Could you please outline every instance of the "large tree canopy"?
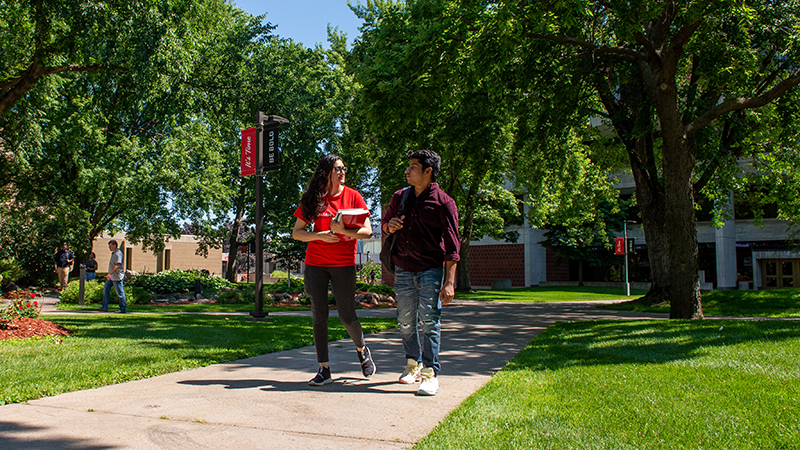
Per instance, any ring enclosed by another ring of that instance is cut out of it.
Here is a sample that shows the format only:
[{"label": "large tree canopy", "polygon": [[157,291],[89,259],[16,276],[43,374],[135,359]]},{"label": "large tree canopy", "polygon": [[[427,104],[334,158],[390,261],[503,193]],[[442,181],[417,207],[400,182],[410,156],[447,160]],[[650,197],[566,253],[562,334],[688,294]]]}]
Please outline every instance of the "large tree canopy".
[{"label": "large tree canopy", "polygon": [[[733,170],[722,170],[735,164],[736,146],[724,145],[727,121],[738,112],[758,109],[791,93],[800,82],[800,66],[798,59],[800,5],[794,1],[726,1],[712,2],[678,1],[602,2],[584,1],[544,2],[532,0],[519,2],[500,1],[492,8],[494,28],[500,30],[498,48],[512,48],[505,59],[490,61],[518,68],[510,89],[527,90],[530,85],[548,92],[562,92],[569,99],[589,85],[596,95],[574,104],[587,116],[601,116],[624,144],[637,185],[637,198],[644,222],[649,251],[667,286],[672,318],[702,317],[698,279],[697,246],[694,197],[698,188],[707,187],[710,180],[734,176]],[[547,64],[561,68],[549,81],[551,89],[538,78]],[[717,182],[716,188],[734,184]],[[528,66],[533,77],[524,77]],[[763,148],[768,153],[776,149]]]},{"label": "large tree canopy", "polygon": [[394,190],[404,185],[402,174],[407,162],[407,151],[425,148],[436,150],[444,160],[438,183],[458,203],[462,240],[461,261],[458,266],[457,290],[469,290],[469,242],[488,234],[497,237],[515,239],[515,234],[503,234],[507,225],[519,222],[520,213],[517,199],[509,189],[508,169],[511,159],[513,119],[491,95],[479,70],[474,67],[469,39],[473,27],[487,11],[477,2],[418,1],[405,3],[371,2],[353,9],[365,22],[348,65],[360,87],[355,112],[366,123],[367,137],[373,142],[384,204],[388,202]]}]

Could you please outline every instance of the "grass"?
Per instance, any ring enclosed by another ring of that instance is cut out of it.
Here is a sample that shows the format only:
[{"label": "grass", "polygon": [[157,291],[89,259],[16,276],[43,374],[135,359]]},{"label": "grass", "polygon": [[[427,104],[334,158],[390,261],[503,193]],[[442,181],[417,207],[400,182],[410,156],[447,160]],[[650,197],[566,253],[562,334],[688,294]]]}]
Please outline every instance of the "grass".
[{"label": "grass", "polygon": [[[703,312],[705,316],[754,317],[771,317],[794,318],[800,317],[800,289],[774,289],[772,290],[746,291],[727,290],[723,291],[703,291],[701,301]],[[624,310],[646,312],[669,312],[669,304],[651,307],[626,302],[619,304],[601,306],[605,309]]]},{"label": "grass", "polygon": [[[233,313],[250,312],[255,311],[255,303],[239,304],[205,303],[191,303],[189,304],[144,304],[128,305],[128,312],[164,313],[175,312],[220,313]],[[72,304],[63,304],[59,303],[57,308],[62,311],[93,311],[99,308],[99,305],[95,304],[82,307]],[[270,306],[264,305],[262,310],[268,312],[300,310],[310,310],[309,306],[294,306],[290,307],[282,306]],[[117,304],[111,301],[110,308],[116,308]]]},{"label": "grass", "polygon": [[[128,315],[124,316],[90,315],[48,315],[45,319],[74,330],[74,334],[66,338],[55,337],[0,341],[0,352],[2,359],[0,366],[0,404],[14,403],[61,393],[119,383],[313,344],[311,317],[274,316],[272,322],[249,321],[245,316],[191,315]],[[396,326],[396,319],[360,318],[365,335]],[[329,320],[330,340],[347,338],[347,332],[337,317]]]},{"label": "grass", "polygon": [[[466,300],[517,302],[561,302],[584,301],[614,300],[625,299],[624,290],[620,288],[600,287],[527,287],[502,290],[478,290],[473,293],[456,292],[456,298]],[[631,289],[631,296],[636,297],[645,295],[646,291]]]},{"label": "grass", "polygon": [[522,448],[545,449],[662,449],[696,448],[713,449],[798,448],[800,434],[800,323],[793,321],[602,321],[554,324],[536,338],[501,371],[442,421],[415,449],[509,449]]}]

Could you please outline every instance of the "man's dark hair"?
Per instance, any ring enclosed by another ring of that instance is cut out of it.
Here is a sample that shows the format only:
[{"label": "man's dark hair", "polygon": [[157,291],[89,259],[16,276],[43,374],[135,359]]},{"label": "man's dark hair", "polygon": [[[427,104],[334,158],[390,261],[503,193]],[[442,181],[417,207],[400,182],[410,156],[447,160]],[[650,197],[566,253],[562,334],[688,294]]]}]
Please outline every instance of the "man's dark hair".
[{"label": "man's dark hair", "polygon": [[118,247],[118,244],[116,240],[110,240],[109,243],[109,245],[113,244],[114,245],[117,247]]},{"label": "man's dark hair", "polygon": [[439,172],[441,164],[441,157],[435,152],[431,150],[418,150],[413,152],[409,155],[409,159],[418,159],[423,171],[428,168],[432,168],[431,177],[431,182],[435,182]]}]

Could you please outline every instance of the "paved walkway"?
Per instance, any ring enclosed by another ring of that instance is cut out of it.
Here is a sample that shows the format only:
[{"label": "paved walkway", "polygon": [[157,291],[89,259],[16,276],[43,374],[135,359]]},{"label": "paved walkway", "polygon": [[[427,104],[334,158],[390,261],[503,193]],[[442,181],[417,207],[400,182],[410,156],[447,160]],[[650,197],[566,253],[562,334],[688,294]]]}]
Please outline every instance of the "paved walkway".
[{"label": "paved walkway", "polygon": [[[443,331],[441,389],[436,397],[415,397],[416,387],[395,382],[406,362],[396,328],[366,337],[379,370],[371,379],[363,379],[351,341],[332,342],[330,355],[335,383],[314,389],[306,384],[317,366],[313,347],[306,347],[94,389],[68,393],[19,404],[0,406],[0,449],[240,449],[406,449],[428,434],[447,414],[481,386],[537,334],[556,321],[628,318],[666,318],[662,315],[598,310],[593,303],[532,304],[455,301],[443,312]],[[359,315],[393,315],[395,310],[359,310]]]}]

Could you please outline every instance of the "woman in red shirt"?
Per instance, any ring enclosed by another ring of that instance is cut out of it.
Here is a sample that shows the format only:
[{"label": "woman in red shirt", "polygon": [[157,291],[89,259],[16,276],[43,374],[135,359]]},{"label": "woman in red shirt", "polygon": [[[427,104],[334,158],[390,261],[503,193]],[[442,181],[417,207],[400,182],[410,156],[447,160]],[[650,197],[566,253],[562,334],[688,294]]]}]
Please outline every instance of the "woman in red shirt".
[{"label": "woman in red shirt", "polygon": [[[321,159],[294,215],[297,219],[292,232],[293,239],[308,242],[305,260],[305,290],[311,298],[313,322],[313,333],[319,368],[317,375],[309,381],[309,385],[321,386],[332,382],[328,356],[328,282],[332,287],[340,319],[351,337],[356,347],[363,375],[370,378],[375,372],[375,366],[368,348],[365,343],[362,329],[355,308],[356,268],[356,240],[369,238],[372,234],[369,218],[354,228],[345,228],[342,220],[338,222],[333,220],[340,209],[368,208],[360,193],[344,185],[347,170],[341,158],[330,153]],[[311,231],[306,228],[313,224]]]}]

